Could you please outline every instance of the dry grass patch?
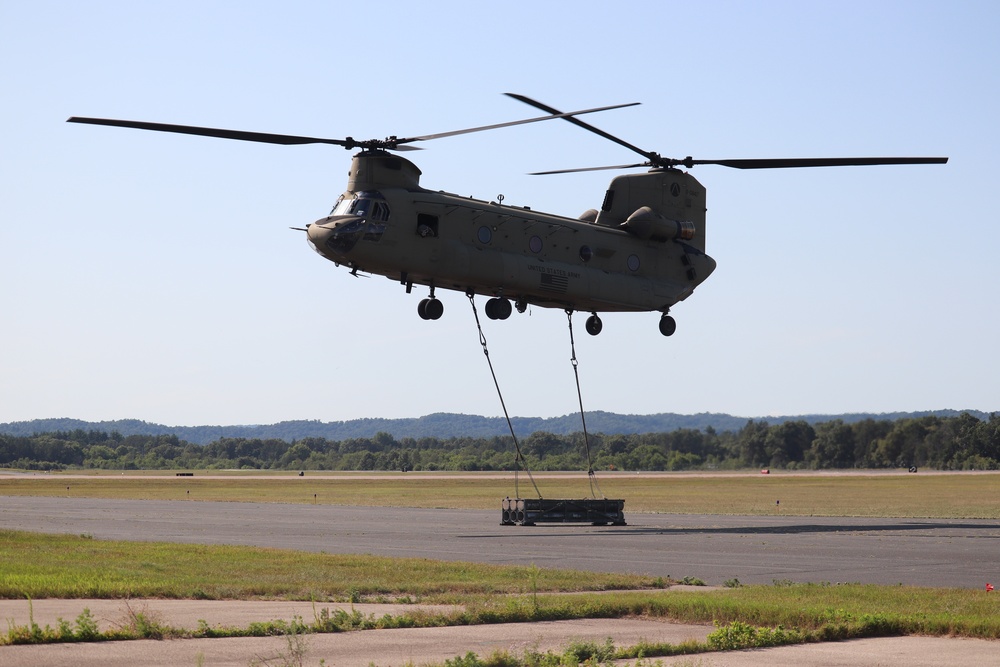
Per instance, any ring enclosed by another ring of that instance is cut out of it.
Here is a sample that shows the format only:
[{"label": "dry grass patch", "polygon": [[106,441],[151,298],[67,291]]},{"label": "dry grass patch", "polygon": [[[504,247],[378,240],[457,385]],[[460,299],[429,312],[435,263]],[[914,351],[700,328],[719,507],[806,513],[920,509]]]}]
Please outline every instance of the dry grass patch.
[{"label": "dry grass patch", "polygon": [[[814,474],[775,472],[767,476],[754,472],[713,475],[604,473],[598,476],[605,496],[626,499],[626,512],[762,515],[838,516],[930,518],[1000,518],[1000,473],[909,474],[902,472],[859,474],[818,473]],[[168,475],[134,477],[104,473],[85,477],[42,475],[0,479],[0,495],[31,495],[131,499],[186,500],[477,509],[499,510],[501,498],[514,496],[513,475],[483,474],[444,475],[419,473],[353,474],[307,472],[303,477],[280,474],[252,477],[233,475],[208,478],[199,470],[193,478]],[[535,475],[540,489],[549,498],[585,498],[591,494],[585,474],[545,475]],[[520,495],[534,498],[534,490],[522,475]]]}]

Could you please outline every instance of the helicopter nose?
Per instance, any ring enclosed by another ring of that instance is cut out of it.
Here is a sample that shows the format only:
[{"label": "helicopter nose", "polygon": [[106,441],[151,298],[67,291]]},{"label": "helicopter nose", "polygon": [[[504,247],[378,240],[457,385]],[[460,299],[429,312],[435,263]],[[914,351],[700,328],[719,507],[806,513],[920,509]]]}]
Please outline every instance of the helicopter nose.
[{"label": "helicopter nose", "polygon": [[334,216],[321,219],[309,226],[307,230],[307,238],[314,249],[320,254],[336,262],[344,261],[364,235],[367,225],[366,219],[359,216]]},{"label": "helicopter nose", "polygon": [[315,222],[307,227],[307,237],[309,242],[317,251],[322,253],[322,249],[326,247],[327,242],[334,233],[333,224],[329,222],[327,218],[324,218]]}]

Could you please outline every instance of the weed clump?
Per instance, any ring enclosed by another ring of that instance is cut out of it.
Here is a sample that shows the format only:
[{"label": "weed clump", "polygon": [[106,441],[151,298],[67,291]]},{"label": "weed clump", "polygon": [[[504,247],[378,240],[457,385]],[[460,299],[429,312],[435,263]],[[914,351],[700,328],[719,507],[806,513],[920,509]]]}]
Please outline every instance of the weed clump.
[{"label": "weed clump", "polygon": [[796,629],[785,629],[780,626],[774,628],[758,627],[739,621],[734,621],[722,626],[716,625],[717,629],[708,635],[707,642],[711,649],[717,651],[725,651],[772,647],[806,642],[807,635]]}]

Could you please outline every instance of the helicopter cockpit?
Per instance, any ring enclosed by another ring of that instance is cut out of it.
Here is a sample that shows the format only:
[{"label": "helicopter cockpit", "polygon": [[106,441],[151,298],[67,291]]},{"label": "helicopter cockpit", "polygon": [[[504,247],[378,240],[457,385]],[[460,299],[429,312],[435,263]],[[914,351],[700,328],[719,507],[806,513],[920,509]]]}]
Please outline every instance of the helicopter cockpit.
[{"label": "helicopter cockpit", "polygon": [[363,191],[353,195],[342,195],[326,218],[311,226],[309,235],[310,241],[317,250],[324,247],[340,257],[349,253],[359,241],[377,242],[381,239],[388,225],[390,209],[383,195],[377,191]]},{"label": "helicopter cockpit", "polygon": [[330,213],[330,217],[352,215],[365,218],[370,222],[384,222],[388,220],[390,211],[383,195],[377,191],[363,191],[355,194],[353,198],[348,198],[343,195],[337,201]]}]

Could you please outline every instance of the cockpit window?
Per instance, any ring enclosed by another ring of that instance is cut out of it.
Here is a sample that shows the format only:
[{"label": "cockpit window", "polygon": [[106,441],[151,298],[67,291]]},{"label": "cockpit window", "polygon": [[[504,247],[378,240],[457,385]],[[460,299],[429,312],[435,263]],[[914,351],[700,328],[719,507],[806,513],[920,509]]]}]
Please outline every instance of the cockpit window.
[{"label": "cockpit window", "polygon": [[390,210],[381,193],[377,191],[363,191],[350,198],[342,196],[335,205],[330,214],[331,216],[348,215],[354,215],[366,218],[370,221],[385,221],[389,218]]}]

